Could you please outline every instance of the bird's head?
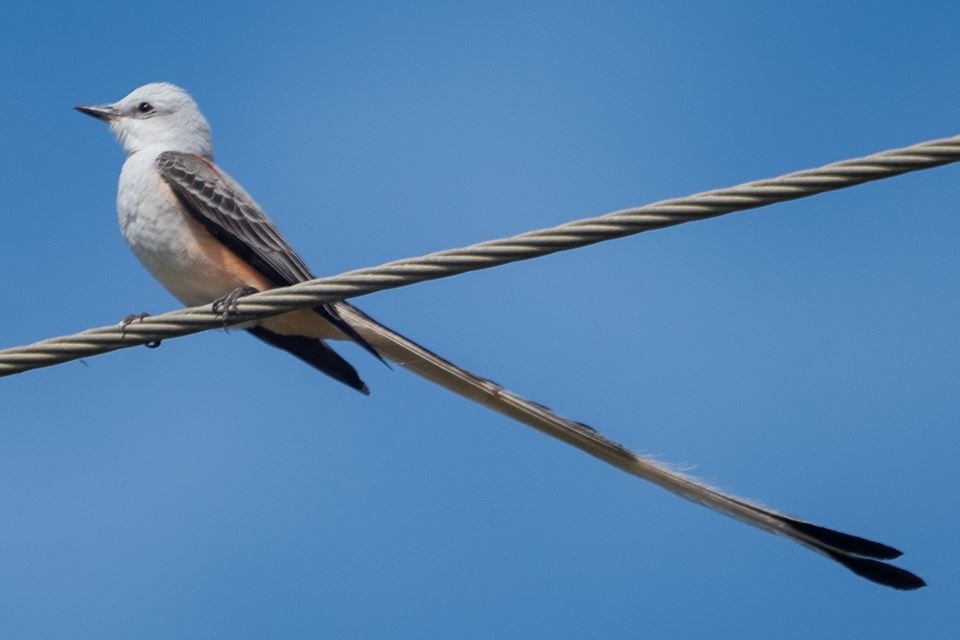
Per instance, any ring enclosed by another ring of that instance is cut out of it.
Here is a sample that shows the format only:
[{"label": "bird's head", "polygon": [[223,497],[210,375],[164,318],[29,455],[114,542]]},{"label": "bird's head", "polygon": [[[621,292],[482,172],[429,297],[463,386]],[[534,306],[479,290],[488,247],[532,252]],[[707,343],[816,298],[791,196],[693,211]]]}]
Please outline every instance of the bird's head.
[{"label": "bird's head", "polygon": [[125,152],[130,155],[148,147],[158,147],[164,150],[198,154],[210,158],[213,154],[211,133],[209,125],[193,99],[184,89],[168,83],[152,83],[139,87],[116,103],[101,105],[79,105],[75,107],[78,111],[105,121],[117,137]]}]

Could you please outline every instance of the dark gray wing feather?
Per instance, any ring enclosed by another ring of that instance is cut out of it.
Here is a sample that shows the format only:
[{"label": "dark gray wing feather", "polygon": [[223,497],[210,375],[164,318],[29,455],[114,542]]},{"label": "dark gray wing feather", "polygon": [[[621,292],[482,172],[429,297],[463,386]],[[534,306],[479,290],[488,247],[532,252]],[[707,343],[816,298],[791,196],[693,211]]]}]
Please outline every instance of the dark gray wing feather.
[{"label": "dark gray wing feather", "polygon": [[[276,227],[254,200],[232,178],[220,171],[207,159],[194,154],[169,151],[160,154],[156,161],[158,171],[191,216],[208,231],[238,256],[266,276],[278,286],[286,286],[313,279],[314,275],[289,244],[285,241]],[[315,308],[316,312],[373,355],[382,361],[380,354],[347,323],[339,315],[334,304],[324,304]]]},{"label": "dark gray wing feather", "polygon": [[156,164],[160,174],[194,218],[236,254],[280,286],[292,285],[315,277],[303,261],[283,238],[273,223],[247,193],[231,178],[214,167],[210,162],[198,155],[175,152],[164,152],[158,156]]}]

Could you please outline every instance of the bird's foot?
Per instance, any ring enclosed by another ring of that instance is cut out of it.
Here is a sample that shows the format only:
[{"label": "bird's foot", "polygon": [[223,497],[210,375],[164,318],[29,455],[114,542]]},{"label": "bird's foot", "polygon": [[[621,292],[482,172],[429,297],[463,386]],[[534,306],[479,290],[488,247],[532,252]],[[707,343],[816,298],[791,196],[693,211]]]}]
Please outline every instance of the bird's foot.
[{"label": "bird's foot", "polygon": [[238,302],[240,298],[259,292],[256,288],[244,286],[236,289],[224,296],[214,301],[210,307],[214,314],[222,315],[225,330],[231,317],[238,313]]},{"label": "bird's foot", "polygon": [[122,330],[125,330],[127,326],[135,321],[142,322],[144,318],[148,317],[152,315],[147,312],[142,312],[138,314],[129,314],[125,316],[119,323]]},{"label": "bird's foot", "polygon": [[[137,314],[130,314],[126,316],[120,321],[121,333],[121,337],[125,337],[127,326],[134,322],[141,322],[152,314],[146,312],[142,312]],[[146,347],[151,349],[159,347],[162,341],[158,339],[145,343]]]}]

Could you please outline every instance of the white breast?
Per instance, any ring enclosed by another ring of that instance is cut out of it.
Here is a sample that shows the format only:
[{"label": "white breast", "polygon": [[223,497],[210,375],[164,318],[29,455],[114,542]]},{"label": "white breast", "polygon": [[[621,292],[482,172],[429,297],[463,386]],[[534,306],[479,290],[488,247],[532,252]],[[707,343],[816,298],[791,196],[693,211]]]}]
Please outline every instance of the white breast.
[{"label": "white breast", "polygon": [[203,229],[189,218],[170,188],[158,173],[155,163],[157,155],[164,150],[147,148],[129,156],[122,169],[119,182],[117,204],[120,227],[124,237],[137,257],[156,279],[186,305],[198,305],[210,302],[242,286],[249,286],[232,273],[225,273],[222,263],[211,259],[209,248],[211,238]]}]

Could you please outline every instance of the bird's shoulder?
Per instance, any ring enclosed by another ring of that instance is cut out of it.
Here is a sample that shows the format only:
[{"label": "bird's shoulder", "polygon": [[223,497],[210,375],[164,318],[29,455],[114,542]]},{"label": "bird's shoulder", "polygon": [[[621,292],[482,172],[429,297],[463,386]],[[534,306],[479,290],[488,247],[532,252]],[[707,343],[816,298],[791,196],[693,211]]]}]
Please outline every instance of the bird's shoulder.
[{"label": "bird's shoulder", "polygon": [[242,209],[245,215],[254,219],[265,218],[263,210],[236,180],[232,178],[209,158],[197,154],[166,150],[156,154],[153,164],[162,179],[178,192],[188,194],[206,204],[213,206],[222,213],[234,213]]}]

